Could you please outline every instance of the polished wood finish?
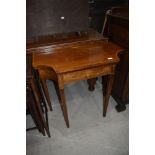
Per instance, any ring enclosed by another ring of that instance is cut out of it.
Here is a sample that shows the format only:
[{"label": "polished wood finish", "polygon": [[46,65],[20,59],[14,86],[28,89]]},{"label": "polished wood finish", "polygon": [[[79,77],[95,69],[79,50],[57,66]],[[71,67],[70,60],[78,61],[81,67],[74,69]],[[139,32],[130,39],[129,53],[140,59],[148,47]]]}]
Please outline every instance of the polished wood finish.
[{"label": "polished wood finish", "polygon": [[92,41],[88,41],[69,44],[67,46],[63,46],[51,47],[47,49],[37,49],[33,54],[33,67],[37,69],[42,69],[46,67],[46,66],[50,68],[51,70],[51,74],[53,74],[53,78],[58,84],[59,92],[61,101],[61,105],[67,127],[69,127],[69,124],[67,108],[64,91],[64,85],[69,83],[74,82],[81,80],[85,80],[93,78],[97,78],[98,76],[102,76],[109,75],[108,87],[107,88],[105,97],[104,102],[104,109],[103,114],[105,117],[107,108],[111,90],[112,80],[111,76],[114,75],[115,71],[115,67],[118,62],[119,62],[118,53],[123,50],[121,47],[113,43],[109,42],[105,40],[96,40]]},{"label": "polished wood finish", "polygon": [[[72,44],[78,44],[82,42],[88,41],[92,41],[99,40],[103,39],[103,36],[92,29],[88,29],[84,31],[83,31],[67,33],[51,35],[47,36],[43,36],[33,37],[31,39],[27,39],[27,53],[31,53],[40,51],[42,48],[46,53],[51,48],[68,46]],[[52,110],[52,102],[50,96],[49,98],[48,88],[46,84],[47,79],[48,80],[52,80],[56,85],[57,77],[55,77],[55,73],[52,71],[51,71],[47,66],[42,69],[39,69],[39,73],[45,94],[50,110]],[[92,88],[94,83],[90,82],[93,80],[89,80],[88,85],[89,83],[89,88]],[[58,92],[58,88],[55,84],[56,88],[57,92]],[[57,93],[58,94],[59,96],[59,93]]]},{"label": "polished wood finish", "polygon": [[[41,66],[46,66],[51,67],[56,74],[66,73],[66,74],[76,70],[76,71],[80,71],[83,69],[87,68],[89,72],[89,68],[95,68],[96,66],[96,71],[101,72],[102,72],[101,68],[102,65],[106,65],[109,64],[116,63],[120,60],[119,59],[117,55],[122,49],[121,47],[113,43],[102,40],[97,40],[99,41],[90,41],[84,42],[77,44],[71,44],[67,46],[51,48],[48,48],[48,52],[46,49],[40,49],[37,54],[37,52],[33,53],[33,65],[34,67]],[[89,74],[93,76],[93,71],[91,72],[90,70]],[[107,66],[105,70],[109,70],[109,66]]]}]

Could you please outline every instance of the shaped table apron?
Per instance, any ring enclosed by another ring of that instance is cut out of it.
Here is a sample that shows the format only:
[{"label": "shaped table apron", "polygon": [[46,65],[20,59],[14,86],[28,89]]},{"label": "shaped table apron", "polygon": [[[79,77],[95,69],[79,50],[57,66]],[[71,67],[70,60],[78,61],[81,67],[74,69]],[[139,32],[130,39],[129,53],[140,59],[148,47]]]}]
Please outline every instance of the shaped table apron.
[{"label": "shaped table apron", "polygon": [[70,72],[57,74],[58,78],[58,81],[60,89],[64,89],[64,85],[69,83],[74,82],[81,80],[85,80],[98,77],[101,76],[113,74],[115,73],[115,69],[116,63],[112,63],[114,64],[108,64],[100,66],[93,67],[86,69],[79,70]]}]

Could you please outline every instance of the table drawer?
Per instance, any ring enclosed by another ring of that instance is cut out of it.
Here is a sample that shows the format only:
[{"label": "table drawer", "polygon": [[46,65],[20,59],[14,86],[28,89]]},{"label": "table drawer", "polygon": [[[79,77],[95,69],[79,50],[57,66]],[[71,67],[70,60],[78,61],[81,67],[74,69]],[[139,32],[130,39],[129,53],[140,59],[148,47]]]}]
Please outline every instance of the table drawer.
[{"label": "table drawer", "polygon": [[84,70],[79,70],[81,71],[76,71],[63,74],[63,79],[64,83],[67,83],[80,80],[85,79],[87,78],[86,71]]},{"label": "table drawer", "polygon": [[106,66],[101,66],[89,69],[86,70],[87,79],[95,77],[102,76],[104,75],[113,73],[114,69],[114,65],[109,65],[111,66],[104,65]]},{"label": "table drawer", "polygon": [[100,66],[86,69],[78,71],[70,72],[63,74],[63,79],[64,83],[74,82],[75,81],[88,79],[96,77],[105,75],[109,74],[113,74],[114,73],[115,65],[106,65],[104,66]]}]

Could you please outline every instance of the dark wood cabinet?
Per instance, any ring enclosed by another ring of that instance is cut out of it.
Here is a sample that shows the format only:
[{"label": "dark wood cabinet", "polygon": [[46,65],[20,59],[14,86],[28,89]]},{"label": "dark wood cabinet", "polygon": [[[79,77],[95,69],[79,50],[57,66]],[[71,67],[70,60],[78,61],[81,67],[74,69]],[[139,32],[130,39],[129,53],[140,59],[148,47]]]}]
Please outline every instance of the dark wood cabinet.
[{"label": "dark wood cabinet", "polygon": [[116,107],[117,111],[122,111],[126,109],[125,104],[129,103],[129,17],[128,19],[129,12],[127,7],[121,7],[119,8],[113,8],[108,16],[109,24],[109,36],[110,40],[122,46],[122,47],[126,50],[119,54],[120,61],[117,66],[116,69],[115,77],[113,87],[112,94],[113,98],[117,101],[118,105]]},{"label": "dark wood cabinet", "polygon": [[110,8],[114,6],[127,5],[128,1],[129,0],[89,0],[89,9],[90,23],[90,27],[98,31],[99,32],[103,31],[102,30],[104,20],[105,16],[107,10],[112,9]]}]

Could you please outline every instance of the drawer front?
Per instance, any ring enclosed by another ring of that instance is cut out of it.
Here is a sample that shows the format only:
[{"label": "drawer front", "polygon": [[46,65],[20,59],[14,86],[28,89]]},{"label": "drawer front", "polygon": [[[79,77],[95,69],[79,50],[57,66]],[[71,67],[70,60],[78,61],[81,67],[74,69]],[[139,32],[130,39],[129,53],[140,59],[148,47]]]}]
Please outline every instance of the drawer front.
[{"label": "drawer front", "polygon": [[86,74],[88,79],[91,78],[101,76],[108,74],[112,74],[114,69],[114,65],[109,65],[111,66],[101,66],[90,69],[88,69],[86,70]]},{"label": "drawer front", "polygon": [[63,74],[63,78],[64,84],[67,83],[73,82],[75,81],[88,79],[96,77],[105,75],[110,74],[114,74],[115,69],[115,65],[109,65],[105,66],[102,66],[90,68],[78,71],[71,72]]},{"label": "drawer front", "polygon": [[63,79],[64,83],[67,83],[76,81],[84,79],[87,79],[86,72],[85,70],[80,70],[82,71],[76,71],[63,74]]}]

